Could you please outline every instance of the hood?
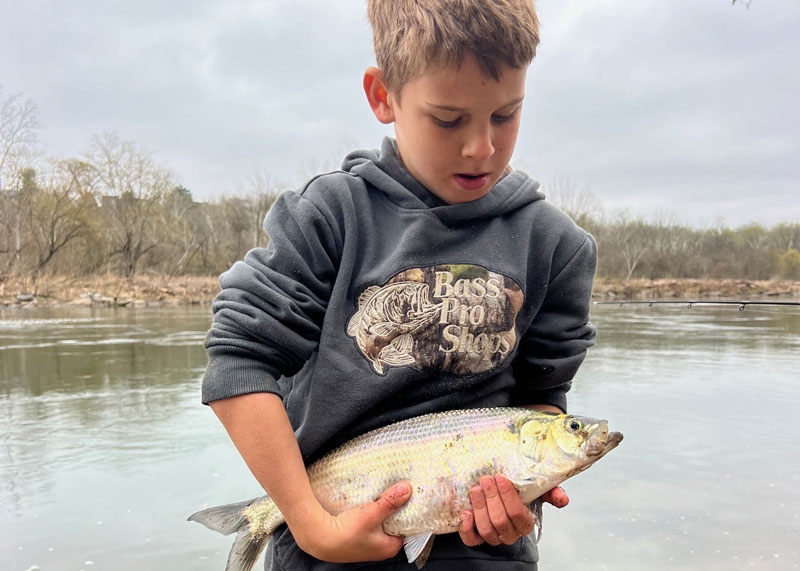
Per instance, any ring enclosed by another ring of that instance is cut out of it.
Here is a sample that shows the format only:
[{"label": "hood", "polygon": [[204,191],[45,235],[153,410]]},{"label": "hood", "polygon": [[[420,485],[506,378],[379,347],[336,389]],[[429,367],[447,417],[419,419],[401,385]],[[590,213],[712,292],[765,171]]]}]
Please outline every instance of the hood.
[{"label": "hood", "polygon": [[484,197],[474,201],[460,204],[448,204],[434,195],[411,175],[402,163],[396,150],[395,141],[387,136],[382,143],[380,151],[372,150],[355,151],[346,156],[341,169],[362,178],[400,207],[408,209],[428,210],[437,216],[444,224],[451,225],[476,219],[492,217],[512,211],[537,200],[544,199],[544,195],[539,191],[539,184],[522,172],[515,171],[501,178]]}]

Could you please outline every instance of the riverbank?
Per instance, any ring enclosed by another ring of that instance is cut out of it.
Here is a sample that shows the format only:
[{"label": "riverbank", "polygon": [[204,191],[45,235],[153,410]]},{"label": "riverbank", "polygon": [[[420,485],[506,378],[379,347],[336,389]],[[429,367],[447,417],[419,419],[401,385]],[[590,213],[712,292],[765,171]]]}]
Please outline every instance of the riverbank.
[{"label": "riverbank", "polygon": [[[219,290],[218,277],[185,276],[169,279],[153,276],[140,276],[127,280],[114,276],[94,276],[90,277],[48,277],[40,279],[34,288],[20,280],[9,280],[0,286],[0,308],[14,308],[60,306],[92,306],[149,307],[167,305],[208,305]],[[593,301],[700,299],[707,300],[751,300],[755,299],[800,300],[800,281],[774,280],[714,280],[710,279],[612,280],[597,278],[593,293]]]},{"label": "riverbank", "polygon": [[88,277],[47,277],[40,279],[34,287],[20,280],[9,280],[0,286],[0,307],[13,308],[59,306],[103,306],[134,307],[172,305],[196,305],[209,304],[219,290],[218,277],[183,276],[167,279],[160,277],[140,276],[130,279],[125,279],[115,276],[92,276]]},{"label": "riverbank", "polygon": [[741,280],[719,279],[671,279],[649,280],[642,279],[622,280],[608,280],[599,278],[595,281],[592,298],[597,301],[641,300],[645,301],[690,299],[715,300],[752,300],[761,299],[765,300],[800,301],[800,281],[778,280]]}]

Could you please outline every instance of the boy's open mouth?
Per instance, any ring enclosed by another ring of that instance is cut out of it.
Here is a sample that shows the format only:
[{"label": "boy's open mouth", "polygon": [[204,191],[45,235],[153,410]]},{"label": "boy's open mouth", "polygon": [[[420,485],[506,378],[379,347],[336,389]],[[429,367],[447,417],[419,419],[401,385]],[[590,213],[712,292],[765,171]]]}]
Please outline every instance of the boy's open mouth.
[{"label": "boy's open mouth", "polygon": [[480,173],[476,174],[466,173],[459,173],[454,175],[454,178],[459,185],[466,190],[476,190],[485,185],[489,177],[489,173]]}]

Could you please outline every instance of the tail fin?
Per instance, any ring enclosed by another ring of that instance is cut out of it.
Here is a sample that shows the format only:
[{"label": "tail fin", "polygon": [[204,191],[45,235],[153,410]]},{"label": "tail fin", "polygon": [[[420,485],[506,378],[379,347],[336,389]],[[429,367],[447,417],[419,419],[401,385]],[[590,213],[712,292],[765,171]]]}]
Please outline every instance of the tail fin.
[{"label": "tail fin", "polygon": [[229,535],[237,531],[237,535],[227,559],[226,571],[250,571],[269,540],[272,533],[260,533],[251,531],[249,518],[245,515],[245,510],[258,499],[209,508],[195,513],[189,516],[188,520],[200,523],[209,529],[225,535]]},{"label": "tail fin", "polygon": [[187,521],[192,521],[200,523],[209,529],[224,535],[229,535],[240,530],[244,527],[249,527],[249,523],[244,514],[244,510],[252,504],[256,499],[209,508],[195,513],[188,517]]},{"label": "tail fin", "polygon": [[225,571],[250,571],[253,567],[261,553],[270,539],[271,535],[263,534],[252,536],[248,528],[238,533],[229,554]]}]

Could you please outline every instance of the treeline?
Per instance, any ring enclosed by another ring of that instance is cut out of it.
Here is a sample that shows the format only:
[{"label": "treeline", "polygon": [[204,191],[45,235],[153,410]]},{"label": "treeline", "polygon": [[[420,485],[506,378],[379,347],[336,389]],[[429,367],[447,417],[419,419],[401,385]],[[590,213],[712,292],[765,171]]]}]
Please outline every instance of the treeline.
[{"label": "treeline", "polygon": [[246,194],[220,198],[208,204],[194,201],[190,191],[176,183],[169,171],[130,143],[110,134],[95,139],[88,154],[84,158],[49,161],[38,169],[25,167],[0,190],[0,277],[24,277],[33,283],[46,272],[61,275],[112,273],[126,277],[146,273],[164,276],[217,274],[226,269],[252,247],[267,243],[260,225],[277,192],[264,178],[254,177]]},{"label": "treeline", "polygon": [[[141,272],[163,276],[220,274],[255,245],[266,245],[267,238],[261,226],[264,215],[281,189],[274,188],[265,177],[253,177],[244,195],[219,198],[207,203],[194,201],[190,191],[177,184],[169,172],[133,146],[111,134],[96,138],[86,158],[51,161],[42,170],[22,169],[17,183],[0,191],[0,276],[22,276],[34,281],[45,272],[61,275],[112,273],[129,278]],[[553,199],[597,239],[599,251],[598,276],[609,278],[731,278],[761,280],[775,278],[800,279],[800,222],[782,223],[769,228],[756,224],[739,227],[694,228],[674,221],[650,221],[623,213],[599,214],[599,208],[577,208],[557,193]]]},{"label": "treeline", "polygon": [[694,278],[767,280],[776,278],[800,280],[800,223],[783,223],[767,228],[759,224],[752,224],[733,229],[726,227],[700,229],[677,223],[653,221],[617,214],[607,219],[592,217],[578,217],[581,224],[596,237],[598,244],[598,277],[627,279]]},{"label": "treeline", "polygon": [[544,189],[548,197],[596,238],[598,245],[598,277],[613,279],[629,279],[633,278],[656,279],[670,278],[767,280],[776,279],[800,280],[800,221],[785,222],[768,227],[755,223],[733,228],[722,225],[703,228],[694,227],[666,216],[657,216],[651,219],[633,216],[624,211],[607,213],[588,192],[578,190],[572,185],[561,182]]},{"label": "treeline", "polygon": [[[281,189],[264,176],[253,176],[242,193],[205,202],[195,202],[190,191],[179,184],[172,173],[131,142],[109,133],[95,138],[82,157],[40,161],[34,151],[37,125],[35,105],[16,96],[3,99],[0,91],[0,281],[15,277],[33,285],[44,274],[78,276],[109,273],[129,278],[142,273],[170,278],[185,275],[218,275],[254,246],[267,244],[261,224],[265,214]],[[551,198],[597,238],[600,253],[598,275],[607,278],[671,278],[800,279],[800,220],[768,227],[755,224],[737,228],[695,228],[674,221],[648,220],[621,213],[606,214],[586,193],[576,193],[564,184],[547,191]]]}]

